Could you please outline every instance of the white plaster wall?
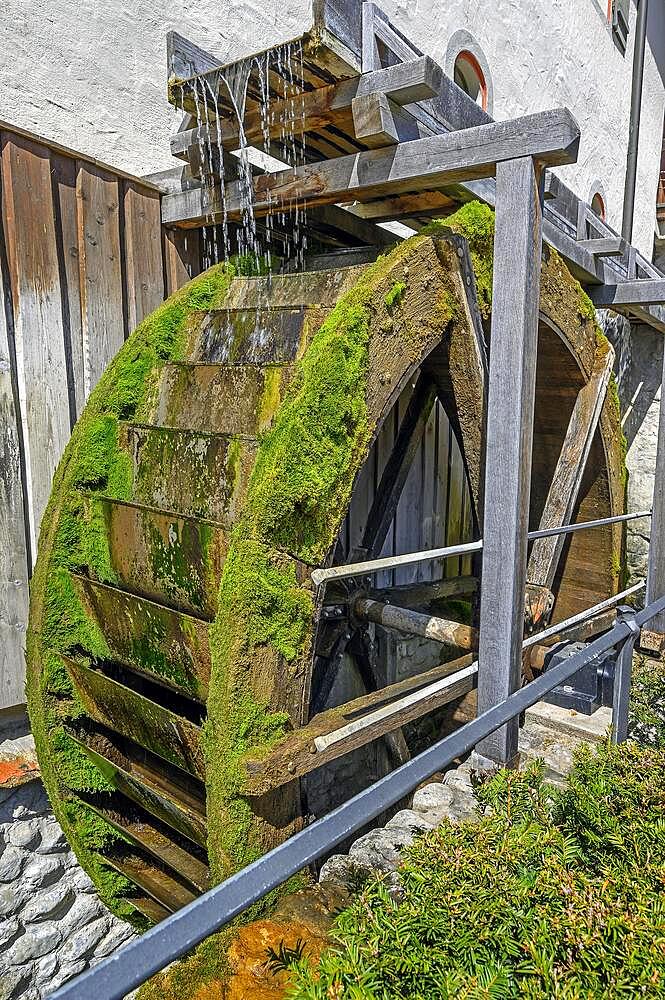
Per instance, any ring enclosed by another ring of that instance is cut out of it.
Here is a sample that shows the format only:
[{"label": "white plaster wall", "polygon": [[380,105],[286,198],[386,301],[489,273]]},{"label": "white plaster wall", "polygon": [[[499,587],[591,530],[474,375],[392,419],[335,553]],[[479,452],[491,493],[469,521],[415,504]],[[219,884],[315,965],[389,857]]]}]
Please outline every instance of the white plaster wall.
[{"label": "white plaster wall", "polygon": [[[172,27],[225,60],[297,35],[309,20],[309,0],[107,0],[102,4],[88,0],[5,0],[0,17],[0,82],[3,98],[1,117],[131,172],[147,173],[174,165],[167,148],[177,117],[165,100],[165,33]],[[608,222],[620,229],[629,112],[633,30],[625,58],[614,47],[606,19],[606,0],[381,0],[385,9],[420,48],[443,62],[451,35],[463,27],[474,36],[487,58],[492,75],[495,118],[503,118],[556,106],[568,105],[582,126],[582,140],[578,164],[562,169],[561,176],[583,198],[588,198],[594,181],[600,180],[607,196]],[[651,3],[649,50],[646,63],[634,242],[651,256],[665,95],[654,52],[665,58],[662,1]]]}]

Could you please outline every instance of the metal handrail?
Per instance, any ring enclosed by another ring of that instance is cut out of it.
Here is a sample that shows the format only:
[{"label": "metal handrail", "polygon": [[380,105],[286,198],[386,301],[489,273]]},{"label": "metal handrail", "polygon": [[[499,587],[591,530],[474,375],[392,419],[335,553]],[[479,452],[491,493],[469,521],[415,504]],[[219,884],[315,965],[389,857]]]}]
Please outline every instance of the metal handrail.
[{"label": "metal handrail", "polygon": [[420,784],[537,702],[557,686],[562,684],[587,663],[616,646],[621,646],[615,681],[614,710],[624,728],[627,714],[627,697],[633,645],[642,626],[665,609],[664,595],[640,612],[629,614],[608,632],[571,657],[562,660],[525,686],[372,785],[243,869],[175,913],[117,952],[54,993],[51,1000],[118,1000],[230,921],[284,882],[409,794]]},{"label": "metal handrail", "polygon": [[[437,559],[470,554],[483,550],[483,539],[472,542],[461,543],[441,548],[420,551],[385,557],[321,569],[315,569],[310,576],[316,587],[332,579],[342,579],[375,573],[421,562],[431,561]],[[529,532],[527,536],[529,541],[537,539],[575,532],[651,516],[652,511],[637,512],[545,529],[540,529]]]}]

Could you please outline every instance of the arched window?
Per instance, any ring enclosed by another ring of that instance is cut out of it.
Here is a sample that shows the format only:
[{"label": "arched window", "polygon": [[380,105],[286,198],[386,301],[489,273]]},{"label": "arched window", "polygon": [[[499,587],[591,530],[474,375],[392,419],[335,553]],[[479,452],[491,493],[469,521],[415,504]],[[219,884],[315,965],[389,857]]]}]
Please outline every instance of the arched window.
[{"label": "arched window", "polygon": [[477,58],[469,50],[462,50],[457,54],[454,64],[454,82],[485,110],[487,110],[488,98],[488,89],[483,71]]},{"label": "arched window", "polygon": [[596,191],[593,195],[591,201],[591,208],[599,217],[604,222],[606,218],[606,211],[604,199],[600,192]]}]

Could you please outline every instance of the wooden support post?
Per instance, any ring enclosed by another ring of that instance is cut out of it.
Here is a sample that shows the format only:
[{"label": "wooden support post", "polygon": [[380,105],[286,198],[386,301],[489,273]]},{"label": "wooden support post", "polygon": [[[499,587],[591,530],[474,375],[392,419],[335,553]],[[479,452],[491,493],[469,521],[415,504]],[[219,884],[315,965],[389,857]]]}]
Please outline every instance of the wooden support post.
[{"label": "wooden support post", "polygon": [[[650,604],[665,593],[665,351],[660,394],[659,424],[652,510],[647,581],[646,604]],[[660,653],[665,643],[665,611],[651,620],[647,634],[645,629],[642,634],[642,644]],[[648,634],[649,642],[645,642]]]},{"label": "wooden support post", "polygon": [[[478,693],[478,710],[480,714],[508,697],[520,686],[532,447],[542,235],[542,195],[540,189],[540,169],[530,156],[496,164],[497,186],[486,457],[484,517],[484,548],[481,587]],[[478,753],[500,765],[512,763],[517,754],[518,725],[517,718],[478,745]]]},{"label": "wooden support post", "polygon": [[[570,523],[576,504],[593,438],[599,421],[614,361],[614,351],[609,346],[606,352],[598,354],[589,380],[579,392],[572,413],[539,525],[541,530],[557,527]],[[534,540],[527,568],[527,598],[536,596],[539,591],[550,594],[566,537],[564,533]],[[552,604],[546,609],[542,609],[543,617],[547,617]],[[538,624],[538,620],[532,616],[531,625]],[[532,606],[539,602],[526,600]]]}]

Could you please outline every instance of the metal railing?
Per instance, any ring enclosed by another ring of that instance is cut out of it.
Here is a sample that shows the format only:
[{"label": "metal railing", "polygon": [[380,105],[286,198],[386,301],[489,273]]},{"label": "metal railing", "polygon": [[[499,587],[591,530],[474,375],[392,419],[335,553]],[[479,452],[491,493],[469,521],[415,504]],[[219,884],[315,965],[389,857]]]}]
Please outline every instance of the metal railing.
[{"label": "metal railing", "polygon": [[[367,575],[418,563],[456,556],[462,556],[478,552],[483,549],[483,539],[477,541],[462,543],[440,548],[384,557],[314,570],[310,576],[314,584],[319,586],[329,581],[350,578],[361,575]],[[559,527],[535,530],[528,533],[527,537],[529,541],[537,539],[576,532],[651,516],[652,511],[640,511],[584,522],[580,522]]]},{"label": "metal railing", "polygon": [[622,742],[627,735],[628,699],[633,649],[641,628],[651,619],[665,610],[665,595],[638,613],[625,608],[617,625],[579,652],[557,663],[528,684],[349,800],[149,930],[145,934],[53,994],[51,1000],[120,1000],[129,992],[232,920],[256,902],[415,790],[421,783],[472,749],[483,739],[538,702],[555,687],[562,684],[587,663],[618,646],[613,697],[613,739]]}]

